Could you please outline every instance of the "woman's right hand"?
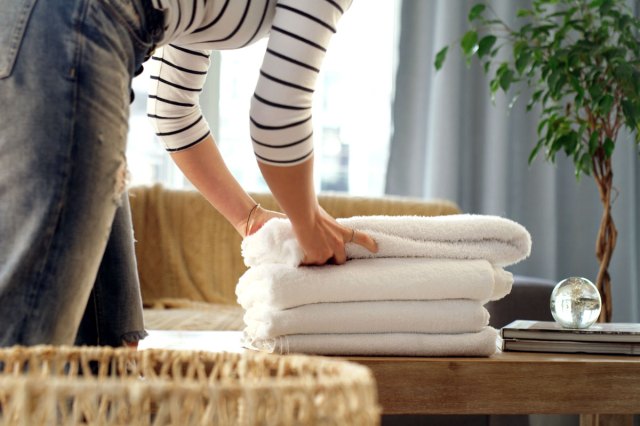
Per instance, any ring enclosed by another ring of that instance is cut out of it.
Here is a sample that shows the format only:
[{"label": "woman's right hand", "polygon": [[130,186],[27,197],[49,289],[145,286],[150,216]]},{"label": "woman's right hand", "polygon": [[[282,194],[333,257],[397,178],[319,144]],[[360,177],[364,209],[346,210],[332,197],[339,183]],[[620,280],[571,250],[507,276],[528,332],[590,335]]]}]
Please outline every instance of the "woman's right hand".
[{"label": "woman's right hand", "polygon": [[358,244],[373,253],[378,251],[377,243],[366,233],[352,229],[340,224],[321,207],[317,205],[317,209],[313,222],[302,224],[292,224],[294,232],[304,254],[302,265],[322,265],[327,263],[344,264],[346,261],[345,244],[350,243]]},{"label": "woman's right hand", "polygon": [[274,196],[283,210],[290,219],[294,233],[304,253],[302,265],[320,265],[328,263],[342,264],[346,262],[345,243],[355,243],[372,252],[377,252],[377,244],[370,236],[363,232],[355,231],[340,224],[330,215],[319,206],[315,193],[313,179],[313,156],[307,160],[292,166],[281,167],[259,162],[260,169]]}]

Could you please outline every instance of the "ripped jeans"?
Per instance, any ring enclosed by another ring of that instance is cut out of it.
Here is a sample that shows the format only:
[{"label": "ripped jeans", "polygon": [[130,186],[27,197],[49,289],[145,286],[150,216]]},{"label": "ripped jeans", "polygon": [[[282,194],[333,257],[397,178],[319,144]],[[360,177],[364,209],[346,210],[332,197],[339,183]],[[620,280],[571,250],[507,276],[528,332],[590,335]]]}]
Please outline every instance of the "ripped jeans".
[{"label": "ripped jeans", "polygon": [[148,29],[143,0],[0,0],[0,178],[0,346],[44,344],[93,344],[117,346],[144,338],[141,298],[134,254],[132,225],[125,186],[126,170],[125,150],[128,121],[131,79],[155,40],[159,39],[158,29]]}]

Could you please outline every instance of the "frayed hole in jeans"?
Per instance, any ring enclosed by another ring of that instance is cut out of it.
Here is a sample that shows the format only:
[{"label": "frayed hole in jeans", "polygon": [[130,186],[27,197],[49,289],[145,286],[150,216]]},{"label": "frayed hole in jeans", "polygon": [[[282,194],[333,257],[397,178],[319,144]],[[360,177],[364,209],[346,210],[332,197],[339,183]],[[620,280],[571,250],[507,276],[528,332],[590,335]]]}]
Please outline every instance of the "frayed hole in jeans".
[{"label": "frayed hole in jeans", "polygon": [[116,172],[114,190],[114,200],[119,207],[122,203],[122,197],[124,193],[127,188],[129,181],[129,171],[127,165],[126,159],[123,159]]}]

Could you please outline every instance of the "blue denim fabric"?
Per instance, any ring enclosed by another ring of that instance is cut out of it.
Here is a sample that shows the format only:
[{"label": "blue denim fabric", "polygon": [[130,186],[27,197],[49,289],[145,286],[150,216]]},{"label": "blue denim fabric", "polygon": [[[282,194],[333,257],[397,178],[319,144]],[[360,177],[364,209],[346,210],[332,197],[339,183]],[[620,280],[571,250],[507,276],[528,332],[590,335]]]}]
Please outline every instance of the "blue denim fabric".
[{"label": "blue denim fabric", "polygon": [[72,344],[76,342],[115,345],[144,338],[141,301],[133,249],[132,231],[125,189],[126,165],[125,150],[132,76],[157,38],[146,26],[143,0],[0,0],[0,177],[0,346],[19,344]]}]

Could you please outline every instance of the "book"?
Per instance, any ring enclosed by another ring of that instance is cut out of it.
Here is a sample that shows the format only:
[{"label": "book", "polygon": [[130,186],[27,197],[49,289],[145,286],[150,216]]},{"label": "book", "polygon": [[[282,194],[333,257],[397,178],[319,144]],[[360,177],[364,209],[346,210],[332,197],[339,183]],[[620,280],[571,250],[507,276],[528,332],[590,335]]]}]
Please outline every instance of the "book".
[{"label": "book", "polygon": [[601,354],[628,355],[633,355],[640,356],[640,343],[610,342],[562,341],[564,340],[546,340],[524,339],[502,339],[501,340],[501,351],[547,352],[568,353]]},{"label": "book", "polygon": [[545,321],[517,320],[501,328],[500,336],[504,339],[533,340],[542,341],[598,342],[619,343],[633,343],[640,344],[640,324],[636,323],[597,323],[587,328],[581,329],[572,329],[564,328],[555,322]]}]

